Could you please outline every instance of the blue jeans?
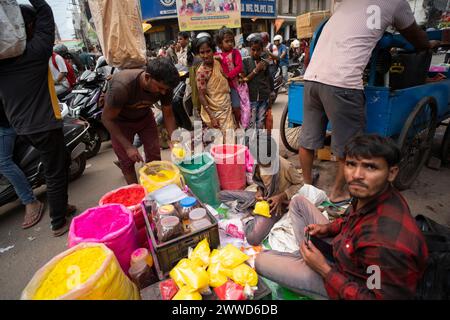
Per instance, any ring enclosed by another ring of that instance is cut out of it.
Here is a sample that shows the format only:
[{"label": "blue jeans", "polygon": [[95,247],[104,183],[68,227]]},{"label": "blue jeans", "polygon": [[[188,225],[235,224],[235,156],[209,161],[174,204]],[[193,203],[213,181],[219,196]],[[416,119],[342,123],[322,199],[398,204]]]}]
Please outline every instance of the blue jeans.
[{"label": "blue jeans", "polygon": [[16,134],[13,128],[0,127],[0,173],[6,177],[10,182],[13,186],[18,196],[23,204],[26,205],[31,203],[36,200],[31,187],[25,175],[21,169],[14,163],[13,158],[13,153],[16,136]]},{"label": "blue jeans", "polygon": [[286,89],[287,88],[288,74],[288,67],[287,65],[285,66],[281,66],[282,73],[283,79],[283,83],[284,81],[283,85]]},{"label": "blue jeans", "polygon": [[263,100],[261,101],[254,101],[250,102],[252,115],[251,120],[251,122],[249,128],[263,129],[265,124],[265,119],[266,113],[268,106],[268,100]]}]

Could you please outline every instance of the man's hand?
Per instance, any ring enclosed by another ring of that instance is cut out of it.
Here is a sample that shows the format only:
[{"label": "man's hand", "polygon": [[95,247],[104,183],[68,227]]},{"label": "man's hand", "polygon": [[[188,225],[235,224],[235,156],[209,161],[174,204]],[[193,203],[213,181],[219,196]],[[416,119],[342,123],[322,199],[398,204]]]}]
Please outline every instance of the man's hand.
[{"label": "man's hand", "polygon": [[304,231],[309,233],[311,236],[315,236],[319,238],[322,238],[327,236],[328,234],[328,230],[327,225],[321,224],[311,224],[307,226]]},{"label": "man's hand", "polygon": [[300,252],[307,265],[312,269],[318,273],[324,278],[325,278],[331,269],[330,265],[328,263],[325,258],[319,250],[315,247],[310,240],[307,245],[305,240],[300,246]]},{"label": "man's hand", "polygon": [[283,192],[279,194],[271,197],[267,200],[269,202],[270,208],[270,214],[275,213],[276,215],[280,215],[282,214],[281,210],[282,208],[282,204],[286,199],[287,201],[287,196],[285,192]]},{"label": "man's hand", "polygon": [[137,162],[144,162],[144,161],[141,155],[136,147],[132,146],[126,149],[127,155],[132,161]]},{"label": "man's hand", "polygon": [[216,119],[218,118],[212,117],[210,115],[211,121],[211,125],[213,128],[217,128],[220,129],[220,124],[218,120]]},{"label": "man's hand", "polygon": [[267,63],[261,60],[260,64],[259,62],[255,69],[255,71],[259,73],[260,72],[264,71],[266,69]]}]

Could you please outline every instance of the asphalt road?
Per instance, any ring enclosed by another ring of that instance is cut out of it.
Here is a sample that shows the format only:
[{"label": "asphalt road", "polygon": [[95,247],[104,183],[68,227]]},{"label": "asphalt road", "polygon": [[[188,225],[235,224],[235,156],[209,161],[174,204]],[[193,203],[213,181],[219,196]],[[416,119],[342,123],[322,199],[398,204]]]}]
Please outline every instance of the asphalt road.
[{"label": "asphalt road", "polygon": [[[48,212],[38,225],[28,230],[22,230],[21,226],[24,210],[20,203],[16,201],[0,208],[0,299],[19,299],[23,289],[36,271],[52,258],[67,248],[67,236],[55,238],[51,235]],[[95,158],[88,160],[87,168],[83,176],[70,184],[69,191],[70,202],[78,207],[80,213],[91,207],[96,206],[102,195],[109,191],[125,184],[120,171],[112,162],[116,158],[109,143],[104,143],[100,152]],[[440,222],[450,225],[450,172],[449,168],[444,168],[437,172],[425,167],[411,189],[403,193],[409,202],[413,214],[422,213],[426,214]],[[334,163],[317,161],[316,165],[320,170],[321,175],[318,186],[327,191],[332,183],[334,176]],[[274,106],[274,126],[278,128],[280,116],[288,96],[282,93]],[[280,153],[288,158],[298,166],[298,157],[281,147]],[[45,186],[35,191],[41,200],[45,200]],[[166,150],[163,154],[163,159],[168,159],[168,153]],[[9,250],[5,249],[12,246]]]}]

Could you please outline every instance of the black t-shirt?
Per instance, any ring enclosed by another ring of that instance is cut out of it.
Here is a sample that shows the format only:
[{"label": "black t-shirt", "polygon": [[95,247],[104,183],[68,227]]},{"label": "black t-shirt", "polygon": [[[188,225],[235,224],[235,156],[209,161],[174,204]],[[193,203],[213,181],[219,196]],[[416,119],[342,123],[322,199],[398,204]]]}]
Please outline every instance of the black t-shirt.
[{"label": "black t-shirt", "polygon": [[19,57],[10,59],[0,60],[0,101],[9,123],[19,135],[33,134],[61,128],[62,124],[57,97],[54,88],[53,80],[49,74],[49,59],[52,55],[55,33],[55,24],[51,7],[43,0],[29,0],[37,12],[34,33],[31,39],[27,40],[25,52]]},{"label": "black t-shirt", "polygon": [[[269,99],[271,91],[270,78],[270,74],[268,66],[263,73],[261,72],[254,76],[254,78],[248,83],[249,91],[249,97],[251,102],[261,101]],[[245,75],[249,75],[256,67],[256,61],[251,57],[247,57],[243,59],[243,70]]]},{"label": "black t-shirt", "polygon": [[140,75],[144,72],[142,69],[128,69],[114,75],[112,79],[109,82],[105,98],[105,106],[113,108],[120,108],[121,110],[118,119],[125,121],[131,121],[140,120],[146,117],[151,111],[150,107],[156,102],[161,101],[161,106],[173,104],[172,103],[173,90],[169,90],[165,95],[150,93],[142,90],[139,84]]}]

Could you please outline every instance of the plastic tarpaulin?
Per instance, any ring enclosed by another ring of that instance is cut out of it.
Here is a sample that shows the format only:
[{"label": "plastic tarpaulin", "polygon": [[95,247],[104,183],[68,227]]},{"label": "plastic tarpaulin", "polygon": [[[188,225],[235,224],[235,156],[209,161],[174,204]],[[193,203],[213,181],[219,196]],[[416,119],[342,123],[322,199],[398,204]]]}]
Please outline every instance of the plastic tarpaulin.
[{"label": "plastic tarpaulin", "polygon": [[23,18],[17,1],[13,0],[0,0],[0,60],[19,56],[23,54],[26,46],[26,33]]},{"label": "plastic tarpaulin", "polygon": [[146,45],[139,8],[138,0],[116,1],[118,0],[89,0],[89,5],[103,53],[109,65],[123,69],[139,68],[145,66],[146,62]]}]

